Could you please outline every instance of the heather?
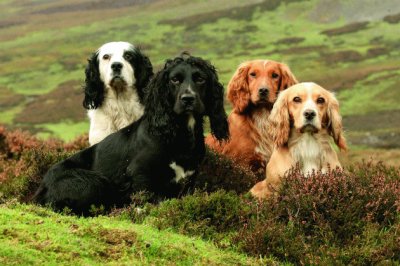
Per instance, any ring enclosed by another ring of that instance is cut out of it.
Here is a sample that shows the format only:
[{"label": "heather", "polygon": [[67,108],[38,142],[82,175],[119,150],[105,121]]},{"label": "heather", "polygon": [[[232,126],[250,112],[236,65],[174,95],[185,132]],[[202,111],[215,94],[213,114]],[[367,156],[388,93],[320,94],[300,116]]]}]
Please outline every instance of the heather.
[{"label": "heather", "polygon": [[[282,179],[282,184],[271,199],[260,201],[254,199],[246,192],[260,177],[236,165],[228,159],[208,151],[194,186],[186,196],[153,203],[150,193],[139,192],[132,195],[131,205],[106,212],[100,208],[93,208],[93,218],[80,218],[66,212],[57,214],[46,208],[36,206],[30,200],[43,175],[51,165],[87,146],[87,136],[82,136],[69,143],[54,139],[41,140],[22,130],[10,130],[0,127],[0,199],[1,219],[13,219],[9,224],[5,222],[0,233],[0,243],[15,241],[17,249],[24,243],[36,242],[29,247],[46,259],[49,254],[50,247],[65,251],[68,245],[55,228],[66,219],[71,223],[68,230],[92,241],[95,260],[109,260],[113,258],[138,258],[143,254],[149,258],[159,251],[166,252],[162,247],[153,253],[148,249],[154,248],[156,240],[148,240],[142,228],[150,228],[162,236],[167,232],[209,243],[219,252],[217,257],[232,253],[244,256],[239,264],[245,265],[282,263],[295,264],[317,264],[322,265],[341,264],[364,265],[383,263],[388,264],[400,263],[400,169],[380,163],[365,161],[353,162],[343,170],[333,168],[326,173],[315,172],[308,176],[302,175],[296,167]],[[34,222],[27,222],[24,235],[17,230],[19,215],[27,216],[36,215]],[[106,223],[115,224],[116,228],[81,224],[93,221],[108,219]],[[48,228],[52,233],[47,240],[36,231],[38,226]],[[0,248],[0,262],[11,256],[4,248]],[[186,254],[188,262],[193,259],[186,249],[179,254]],[[233,259],[214,264],[234,264]],[[208,262],[203,256],[200,264]]]}]

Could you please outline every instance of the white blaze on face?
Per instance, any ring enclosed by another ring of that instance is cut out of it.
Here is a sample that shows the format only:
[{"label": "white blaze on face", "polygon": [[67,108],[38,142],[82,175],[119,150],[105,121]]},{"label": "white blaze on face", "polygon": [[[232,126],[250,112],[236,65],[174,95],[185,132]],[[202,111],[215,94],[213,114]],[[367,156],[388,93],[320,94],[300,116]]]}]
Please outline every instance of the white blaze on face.
[{"label": "white blaze on face", "polygon": [[303,83],[306,89],[307,93],[307,98],[306,98],[302,109],[301,114],[303,118],[303,125],[310,122],[310,121],[307,121],[304,115],[304,113],[306,110],[310,110],[314,111],[316,115],[312,121],[313,126],[314,126],[318,128],[320,127],[318,126],[320,123],[318,115],[318,109],[316,103],[313,98],[313,86],[315,86],[315,84],[311,82],[305,82],[307,83]]},{"label": "white blaze on face", "polygon": [[178,183],[182,180],[194,174],[195,171],[193,170],[185,171],[184,168],[176,164],[176,162],[172,162],[169,166],[175,171],[175,176],[174,180],[177,184]]},{"label": "white blaze on face", "polygon": [[99,68],[101,81],[102,80],[108,87],[114,75],[111,65],[116,62],[122,64],[121,75],[129,87],[133,85],[135,81],[133,76],[134,70],[130,63],[124,58],[124,53],[127,51],[133,51],[134,47],[132,44],[125,42],[111,42],[105,44],[99,48],[98,52]]},{"label": "white blaze on face", "polygon": [[265,70],[267,63],[268,65],[269,60],[264,60],[263,66]]}]

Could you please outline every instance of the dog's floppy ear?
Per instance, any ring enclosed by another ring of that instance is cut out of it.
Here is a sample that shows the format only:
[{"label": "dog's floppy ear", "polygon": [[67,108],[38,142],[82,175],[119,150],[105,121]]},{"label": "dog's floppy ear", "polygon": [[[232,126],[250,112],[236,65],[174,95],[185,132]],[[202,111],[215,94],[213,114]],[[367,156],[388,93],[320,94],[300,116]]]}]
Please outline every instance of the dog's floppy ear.
[{"label": "dog's floppy ear", "polygon": [[155,74],[148,84],[146,88],[144,99],[145,110],[146,118],[149,122],[150,129],[149,129],[152,134],[157,136],[161,136],[165,134],[173,134],[175,128],[174,127],[175,123],[171,121],[173,107],[171,102],[173,101],[171,94],[171,91],[169,87],[168,72],[167,66],[163,67],[165,68]]},{"label": "dog's floppy ear", "polygon": [[347,146],[346,141],[344,137],[342,123],[342,118],[340,114],[339,113],[339,104],[333,93],[330,93],[327,114],[329,122],[328,123],[328,131],[329,133],[333,138],[337,146],[342,150],[347,150]]},{"label": "dog's floppy ear", "polygon": [[212,83],[210,87],[207,92],[207,96],[205,105],[207,114],[209,116],[210,122],[211,131],[212,135],[216,137],[220,141],[229,139],[229,129],[228,125],[227,116],[224,107],[224,87],[219,81],[217,73],[215,69],[212,65],[205,61],[206,68],[208,71]]},{"label": "dog's floppy ear", "polygon": [[88,59],[88,63],[85,70],[85,76],[86,74],[84,89],[84,97],[83,104],[84,108],[89,109],[95,109],[99,107],[102,103],[104,99],[104,84],[101,80],[99,70],[98,53],[94,53],[91,58]]},{"label": "dog's floppy ear", "polygon": [[242,63],[238,68],[231,79],[228,84],[227,95],[228,100],[232,103],[234,108],[240,113],[244,112],[248,106],[250,102],[250,96],[251,98],[249,87],[247,80],[247,77],[250,66],[249,63]]},{"label": "dog's floppy ear", "polygon": [[136,47],[134,52],[134,56],[132,58],[130,62],[133,65],[134,69],[134,74],[136,82],[135,81],[135,86],[137,90],[140,99],[143,100],[144,98],[144,92],[145,88],[149,82],[154,73],[153,72],[153,68],[151,62],[148,57],[141,52],[140,48]]},{"label": "dog's floppy ear", "polygon": [[293,85],[297,84],[298,82],[296,78],[287,65],[282,63],[279,63],[279,65],[281,72],[281,78],[280,83],[279,90],[282,91]]},{"label": "dog's floppy ear", "polygon": [[277,101],[276,101],[269,117],[269,122],[270,126],[269,129],[269,133],[273,140],[276,147],[284,146],[288,142],[290,131],[290,119],[288,107],[288,102],[287,97],[285,91],[284,91],[279,94]]}]

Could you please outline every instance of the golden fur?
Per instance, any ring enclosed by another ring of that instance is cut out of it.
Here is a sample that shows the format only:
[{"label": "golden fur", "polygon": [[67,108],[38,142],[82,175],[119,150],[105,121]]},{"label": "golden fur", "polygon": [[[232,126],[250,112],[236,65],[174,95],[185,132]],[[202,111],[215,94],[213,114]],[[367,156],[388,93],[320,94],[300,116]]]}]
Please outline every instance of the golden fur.
[{"label": "golden fur", "polygon": [[228,156],[244,166],[250,167],[254,171],[265,170],[265,164],[271,154],[272,148],[272,141],[267,138],[267,119],[279,92],[298,82],[288,67],[284,64],[270,60],[254,60],[242,63],[238,68],[229,82],[227,90],[227,97],[233,106],[233,109],[228,118],[230,135],[230,140],[222,143],[218,142],[214,137],[210,136],[206,137],[206,144],[210,147],[218,152]]},{"label": "golden fur", "polygon": [[343,135],[342,120],[339,111],[339,104],[334,95],[334,94],[314,83],[300,83],[289,88],[280,94],[276,102],[269,118],[270,125],[269,129],[269,133],[275,144],[272,154],[266,169],[266,179],[258,183],[251,189],[251,193],[258,198],[264,198],[269,196],[280,183],[280,178],[292,167],[299,164],[303,173],[307,174],[314,170],[327,171],[328,167],[335,168],[341,166],[336,153],[330,143],[330,139],[333,139],[337,146],[342,150],[346,150],[347,148],[345,139]]}]

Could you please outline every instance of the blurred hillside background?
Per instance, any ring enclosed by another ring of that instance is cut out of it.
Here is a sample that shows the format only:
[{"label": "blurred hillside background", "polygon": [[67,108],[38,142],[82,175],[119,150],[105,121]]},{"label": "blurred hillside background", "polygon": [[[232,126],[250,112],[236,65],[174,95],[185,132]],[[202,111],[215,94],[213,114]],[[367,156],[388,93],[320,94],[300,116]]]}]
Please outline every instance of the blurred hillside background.
[{"label": "blurred hillside background", "polygon": [[119,40],[131,42],[142,47],[144,52],[150,57],[156,70],[162,66],[165,59],[172,57],[185,50],[209,60],[217,67],[222,81],[226,85],[238,65],[245,60],[261,58],[282,61],[289,65],[299,81],[314,81],[331,90],[335,91],[341,103],[341,111],[350,146],[349,161],[370,157],[399,165],[400,147],[400,0],[394,0],[252,0],[248,1],[232,0],[199,1],[177,0],[168,1],[146,0],[121,0],[117,1],[99,0],[0,0],[0,124],[5,124],[10,128],[24,128],[44,138],[53,137],[69,140],[88,131],[88,121],[82,105],[85,60],[101,45],[106,42]]}]

